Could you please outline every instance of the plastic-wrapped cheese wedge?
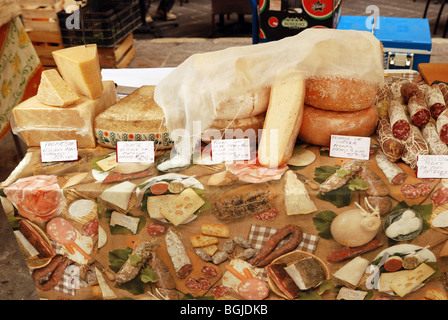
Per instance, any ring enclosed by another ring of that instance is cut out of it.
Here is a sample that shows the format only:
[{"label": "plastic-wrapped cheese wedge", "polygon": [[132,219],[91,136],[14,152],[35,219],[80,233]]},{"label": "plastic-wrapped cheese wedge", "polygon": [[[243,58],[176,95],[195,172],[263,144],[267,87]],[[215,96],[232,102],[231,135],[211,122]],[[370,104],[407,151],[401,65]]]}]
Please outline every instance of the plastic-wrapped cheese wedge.
[{"label": "plastic-wrapped cheese wedge", "polygon": [[92,100],[80,95],[80,99],[69,106],[63,108],[45,105],[38,100],[36,96],[32,97],[21,103],[13,109],[13,121],[12,125],[14,133],[21,135],[26,144],[30,147],[39,147],[41,141],[76,140],[79,148],[88,148],[96,146],[96,142],[93,127],[93,123],[95,116],[108,108],[116,102],[117,98],[114,81],[103,81],[104,90],[103,93],[98,99]]},{"label": "plastic-wrapped cheese wedge", "polygon": [[88,44],[90,45],[85,45],[66,48],[59,50],[53,51],[52,54],[59,72],[70,87],[78,93],[91,99],[95,99],[101,97],[103,88],[102,85],[102,79],[98,53],[96,44]]}]

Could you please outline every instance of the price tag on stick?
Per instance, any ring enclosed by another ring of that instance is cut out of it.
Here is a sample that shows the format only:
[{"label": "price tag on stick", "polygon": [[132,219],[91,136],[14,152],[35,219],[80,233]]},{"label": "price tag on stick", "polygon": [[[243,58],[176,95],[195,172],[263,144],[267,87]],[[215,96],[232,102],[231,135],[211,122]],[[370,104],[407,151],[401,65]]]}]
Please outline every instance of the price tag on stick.
[{"label": "price tag on stick", "polygon": [[117,162],[122,162],[145,163],[154,163],[154,141],[117,141],[116,147],[117,153],[116,151]]},{"label": "price tag on stick", "polygon": [[419,155],[417,163],[417,178],[421,179],[425,178],[434,179],[448,179],[448,155]]},{"label": "price tag on stick", "polygon": [[221,140],[212,140],[212,161],[231,161],[246,160],[250,160],[251,155],[250,148],[250,139],[223,139]]},{"label": "price tag on stick", "polygon": [[59,141],[43,141],[40,143],[41,153],[41,162],[53,162],[70,161],[74,161],[78,160],[78,156],[77,141],[75,140],[63,140]]},{"label": "price tag on stick", "polygon": [[363,160],[368,160],[370,155],[370,138],[368,137],[344,136],[340,135],[331,135],[330,147],[329,156],[332,157],[345,158]]}]

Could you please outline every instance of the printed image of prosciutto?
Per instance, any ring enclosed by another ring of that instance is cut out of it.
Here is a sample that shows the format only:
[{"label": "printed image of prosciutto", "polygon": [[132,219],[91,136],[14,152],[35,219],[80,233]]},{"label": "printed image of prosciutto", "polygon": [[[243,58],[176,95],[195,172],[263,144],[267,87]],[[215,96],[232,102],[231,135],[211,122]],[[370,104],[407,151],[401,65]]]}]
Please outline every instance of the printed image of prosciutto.
[{"label": "printed image of prosciutto", "polygon": [[3,190],[9,201],[10,201],[15,205],[20,215],[32,221],[40,223],[46,222],[60,213],[64,207],[66,202],[63,192],[57,182],[57,177],[53,175],[38,175],[20,179]]}]

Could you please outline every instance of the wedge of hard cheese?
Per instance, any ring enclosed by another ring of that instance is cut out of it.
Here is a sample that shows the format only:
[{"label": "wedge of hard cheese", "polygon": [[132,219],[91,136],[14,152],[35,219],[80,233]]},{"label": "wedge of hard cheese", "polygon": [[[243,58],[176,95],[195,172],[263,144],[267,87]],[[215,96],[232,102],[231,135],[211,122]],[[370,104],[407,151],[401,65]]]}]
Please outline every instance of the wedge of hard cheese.
[{"label": "wedge of hard cheese", "polygon": [[103,88],[102,85],[102,78],[97,48],[97,44],[88,44],[90,45],[75,46],[51,52],[60,73],[69,86],[79,94],[83,95],[91,99],[95,99],[101,97]]},{"label": "wedge of hard cheese", "polygon": [[104,112],[98,115],[95,119],[94,125],[96,137],[99,145],[115,148],[117,141],[131,141],[135,140],[146,141],[154,141],[155,149],[168,149],[172,147],[174,141],[171,141],[165,125],[163,110],[156,104],[153,98],[155,86],[142,86],[129,95],[120,100]]},{"label": "wedge of hard cheese", "polygon": [[258,160],[262,166],[269,167],[278,167],[286,163],[292,155],[295,144],[300,128],[303,116],[305,93],[305,80],[299,77],[294,77],[276,83],[272,86],[270,99],[258,150]]},{"label": "wedge of hard cheese", "polygon": [[94,117],[109,107],[116,102],[117,98],[114,81],[104,81],[104,90],[102,96],[97,99],[93,100],[80,96],[80,99],[69,106],[63,108],[51,106],[42,103],[34,96],[21,103],[13,109],[14,123],[14,132],[21,134],[26,144],[31,147],[39,147],[41,141],[76,140],[79,148],[89,148],[97,146],[93,128]]},{"label": "wedge of hard cheese", "polygon": [[172,223],[176,226],[186,221],[193,216],[194,213],[205,203],[203,199],[191,188],[186,188],[182,193],[178,195],[174,201],[170,203],[166,203],[165,207],[160,211],[161,215]]},{"label": "wedge of hard cheese", "polygon": [[64,107],[72,104],[76,101],[79,100],[79,96],[72,90],[62,78],[56,69],[49,69],[43,71],[41,77],[41,81],[39,85],[37,95],[37,99],[42,103],[52,106]]},{"label": "wedge of hard cheese", "polygon": [[313,201],[310,197],[306,188],[303,182],[299,180],[296,174],[292,171],[288,170],[285,174],[284,195],[286,211],[287,215],[308,214],[318,210]]},{"label": "wedge of hard cheese", "polygon": [[434,273],[435,273],[435,270],[425,263],[422,263],[415,269],[405,275],[401,275],[393,280],[390,284],[390,287],[398,296],[403,297],[411,292],[415,289],[420,285]]}]

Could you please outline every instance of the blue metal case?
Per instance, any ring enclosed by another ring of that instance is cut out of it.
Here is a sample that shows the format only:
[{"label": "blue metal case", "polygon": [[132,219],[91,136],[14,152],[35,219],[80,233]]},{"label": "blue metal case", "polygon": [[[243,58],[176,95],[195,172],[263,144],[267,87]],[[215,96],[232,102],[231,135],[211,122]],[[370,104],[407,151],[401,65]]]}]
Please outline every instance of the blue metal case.
[{"label": "blue metal case", "polygon": [[[384,48],[384,65],[385,69],[412,69],[418,71],[418,64],[430,62],[430,58],[432,49],[432,43],[429,22],[427,19],[389,17],[380,17],[375,21],[374,30],[374,34],[381,42]],[[372,32],[372,24],[373,20],[372,16],[347,16],[341,15],[337,29],[346,30],[359,30]]]}]

